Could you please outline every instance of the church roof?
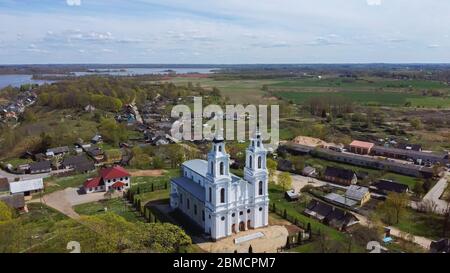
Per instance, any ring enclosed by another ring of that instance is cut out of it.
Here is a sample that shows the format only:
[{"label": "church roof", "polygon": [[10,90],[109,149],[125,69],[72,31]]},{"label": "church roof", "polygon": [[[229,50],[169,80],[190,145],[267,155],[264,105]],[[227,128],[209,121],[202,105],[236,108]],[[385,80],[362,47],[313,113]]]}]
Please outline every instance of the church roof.
[{"label": "church roof", "polygon": [[184,162],[182,165],[190,169],[195,172],[204,177],[206,177],[206,176],[208,169],[208,162],[204,160],[198,159],[194,159]]},{"label": "church roof", "polygon": [[205,201],[205,188],[203,187],[199,184],[195,182],[191,179],[184,177],[179,177],[177,178],[173,178],[172,181],[178,186],[182,188],[186,191],[190,193],[196,198],[200,201],[203,202]]}]

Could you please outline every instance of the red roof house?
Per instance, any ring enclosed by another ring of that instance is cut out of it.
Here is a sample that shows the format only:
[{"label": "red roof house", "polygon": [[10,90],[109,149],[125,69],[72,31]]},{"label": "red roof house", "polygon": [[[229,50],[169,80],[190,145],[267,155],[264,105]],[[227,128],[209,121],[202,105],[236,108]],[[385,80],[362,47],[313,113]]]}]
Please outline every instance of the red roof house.
[{"label": "red roof house", "polygon": [[131,185],[130,173],[121,166],[113,166],[115,167],[106,168],[99,170],[99,177],[91,178],[85,181],[84,186],[86,193],[102,191],[107,191],[111,189],[118,190],[123,190],[129,188]]},{"label": "red roof house", "polygon": [[110,179],[119,178],[127,176],[131,176],[130,175],[123,167],[119,166],[113,166],[115,167],[101,169],[99,172],[101,177],[104,179]]}]

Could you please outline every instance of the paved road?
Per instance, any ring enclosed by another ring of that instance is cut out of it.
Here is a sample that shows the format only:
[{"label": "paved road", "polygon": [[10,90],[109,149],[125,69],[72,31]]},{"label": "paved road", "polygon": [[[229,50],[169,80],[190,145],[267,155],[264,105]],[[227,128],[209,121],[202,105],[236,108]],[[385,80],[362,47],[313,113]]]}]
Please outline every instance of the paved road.
[{"label": "paved road", "polygon": [[21,179],[19,180],[24,180],[40,178],[44,178],[49,176],[50,174],[51,173],[35,174],[26,174],[20,175],[12,174],[0,169],[0,177],[6,177],[10,182],[15,180],[17,178]]},{"label": "paved road", "polygon": [[[446,172],[444,175],[434,186],[423,198],[421,202],[422,203],[427,202],[431,202],[436,205],[436,213],[441,214],[447,213],[446,212],[448,207],[448,203],[445,201],[440,199],[447,186],[448,180],[450,177],[450,173]],[[412,202],[411,205],[412,208],[417,209],[418,204],[416,202]]]}]

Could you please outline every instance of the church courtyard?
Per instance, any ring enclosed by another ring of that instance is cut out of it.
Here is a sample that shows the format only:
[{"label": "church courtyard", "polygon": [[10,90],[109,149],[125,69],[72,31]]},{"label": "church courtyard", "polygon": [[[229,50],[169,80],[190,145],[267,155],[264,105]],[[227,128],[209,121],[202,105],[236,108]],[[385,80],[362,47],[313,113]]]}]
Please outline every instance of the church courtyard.
[{"label": "church courtyard", "polygon": [[[212,253],[232,253],[236,251],[239,253],[247,253],[251,244],[254,253],[276,253],[278,249],[286,245],[286,239],[288,235],[288,231],[284,225],[274,225],[265,227],[243,231],[215,242],[206,242],[198,243],[197,246],[206,251]],[[252,234],[260,232],[265,235],[262,237],[237,244],[234,243],[234,240]]]}]

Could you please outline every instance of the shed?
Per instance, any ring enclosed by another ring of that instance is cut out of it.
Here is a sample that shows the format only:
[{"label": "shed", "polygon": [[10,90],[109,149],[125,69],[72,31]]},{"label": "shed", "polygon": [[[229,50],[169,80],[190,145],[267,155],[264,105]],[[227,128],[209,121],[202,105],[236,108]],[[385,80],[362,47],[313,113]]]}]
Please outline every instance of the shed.
[{"label": "shed", "polygon": [[285,198],[289,201],[297,201],[299,199],[300,195],[297,193],[292,189],[293,190],[286,191],[285,194]]},{"label": "shed", "polygon": [[43,181],[42,177],[37,179],[23,180],[22,181],[12,182],[10,184],[10,191],[12,194],[19,193],[24,193],[25,196],[28,196],[35,192],[42,190],[44,187]]}]

